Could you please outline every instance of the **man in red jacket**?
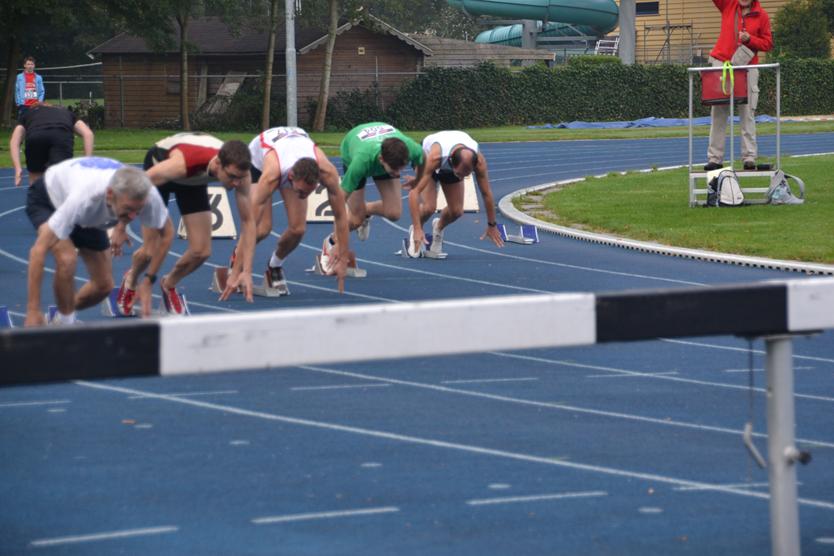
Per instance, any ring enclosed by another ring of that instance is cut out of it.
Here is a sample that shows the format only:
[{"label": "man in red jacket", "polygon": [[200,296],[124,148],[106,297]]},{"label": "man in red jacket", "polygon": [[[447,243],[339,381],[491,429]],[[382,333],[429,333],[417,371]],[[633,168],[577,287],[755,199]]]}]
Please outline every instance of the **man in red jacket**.
[{"label": "man in red jacket", "polygon": [[[714,5],[721,11],[721,29],[716,45],[710,53],[709,63],[713,66],[721,66],[726,61],[732,61],[737,50],[742,46],[752,51],[753,57],[747,63],[738,63],[738,58],[734,61],[734,65],[753,65],[758,63],[758,53],[771,51],[773,43],[769,16],[758,0],[713,0]],[[751,170],[756,168],[757,145],[754,114],[757,104],[759,94],[757,69],[748,69],[748,103],[735,105],[735,113],[739,116],[742,132],[741,156],[744,162],[744,169]],[[727,121],[729,114],[729,105],[713,105],[710,112],[712,118],[708,151],[708,162],[704,170],[713,170],[721,167],[724,155]]]}]

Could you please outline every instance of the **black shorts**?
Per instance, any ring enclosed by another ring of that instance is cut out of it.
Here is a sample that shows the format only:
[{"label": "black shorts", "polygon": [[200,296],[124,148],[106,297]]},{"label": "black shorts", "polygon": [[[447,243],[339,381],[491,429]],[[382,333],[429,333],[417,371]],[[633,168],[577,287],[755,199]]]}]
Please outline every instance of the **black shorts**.
[{"label": "black shorts", "polygon": [[[207,185],[184,185],[173,182],[169,182],[158,187],[158,189],[166,206],[167,206],[171,193],[175,194],[177,204],[179,211],[182,216],[189,214],[201,212],[207,212],[211,211]],[[144,160],[143,169],[147,170],[154,165],[154,160],[157,153],[156,148],[152,148],[148,152]]]},{"label": "black shorts", "polygon": [[433,173],[433,178],[435,182],[439,182],[444,185],[457,183],[463,181],[463,180],[452,172],[447,170],[441,170]]},{"label": "black shorts", "polygon": [[251,179],[251,183],[254,184],[258,182],[262,174],[262,171],[251,165],[250,169]]},{"label": "black shorts", "polygon": [[[374,176],[373,177],[374,180],[381,180],[396,179],[386,173],[385,174]],[[363,189],[367,183],[367,177],[363,178],[357,186],[356,189],[357,190]],[[343,176],[347,171],[347,166],[343,165]]]},{"label": "black shorts", "polygon": [[26,165],[29,172],[43,173],[48,167],[73,157],[73,134],[61,129],[40,129],[26,135],[25,146]]},{"label": "black shorts", "polygon": [[[39,177],[29,188],[27,192],[26,213],[36,230],[51,217],[56,210],[51,201],[46,190],[44,179]],[[106,231],[96,228],[83,228],[79,226],[75,226],[69,237],[76,248],[82,248],[97,251],[105,251],[111,246]]]}]

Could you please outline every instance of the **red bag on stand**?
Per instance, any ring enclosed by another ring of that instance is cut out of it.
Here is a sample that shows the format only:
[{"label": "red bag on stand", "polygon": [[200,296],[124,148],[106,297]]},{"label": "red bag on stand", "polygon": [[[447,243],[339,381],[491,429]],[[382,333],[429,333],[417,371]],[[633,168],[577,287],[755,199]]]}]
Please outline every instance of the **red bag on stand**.
[{"label": "red bag on stand", "polygon": [[722,70],[706,71],[700,72],[702,88],[702,105],[729,104],[731,88],[733,92],[735,104],[744,104],[748,103],[747,69],[734,71],[730,62],[725,62]]}]

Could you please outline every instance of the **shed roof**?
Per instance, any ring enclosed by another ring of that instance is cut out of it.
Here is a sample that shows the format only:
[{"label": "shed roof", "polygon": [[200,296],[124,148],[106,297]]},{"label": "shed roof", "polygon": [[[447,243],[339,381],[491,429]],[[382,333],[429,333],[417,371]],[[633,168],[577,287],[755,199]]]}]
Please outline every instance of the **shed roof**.
[{"label": "shed roof", "polygon": [[[222,19],[215,17],[202,17],[193,20],[189,25],[188,38],[196,47],[199,53],[205,55],[233,54],[248,55],[262,55],[268,44],[268,33],[262,29],[257,29],[251,26],[242,26],[236,34]],[[157,52],[150,48],[144,39],[127,33],[122,33],[93,48],[89,53],[96,54],[145,54]],[[370,14],[365,14],[356,20],[343,23],[337,31],[339,35],[356,26],[361,26],[377,32],[388,34],[402,41],[427,55],[431,55],[431,50],[406,34],[402,33]],[[316,28],[296,28],[295,40],[300,55],[312,50],[326,42],[327,34],[326,29]],[[276,51],[284,52],[286,39],[284,27],[280,26],[276,31]],[[175,37],[172,47],[168,48],[165,52],[179,52],[179,38]]]}]

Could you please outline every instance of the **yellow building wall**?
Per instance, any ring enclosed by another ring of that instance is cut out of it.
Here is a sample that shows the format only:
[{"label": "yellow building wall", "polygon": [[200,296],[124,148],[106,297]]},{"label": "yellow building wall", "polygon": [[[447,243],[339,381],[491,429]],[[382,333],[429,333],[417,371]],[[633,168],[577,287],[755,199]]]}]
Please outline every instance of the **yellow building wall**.
[{"label": "yellow building wall", "polygon": [[[658,15],[636,16],[636,58],[639,63],[661,63],[668,62],[700,65],[705,64],[710,51],[717,40],[720,24],[720,13],[711,0],[659,0]],[[772,26],[775,25],[779,10],[789,0],[765,0],[760,3],[770,16]],[[611,34],[618,34],[620,30],[615,30]],[[644,0],[635,0],[639,3]]]}]

